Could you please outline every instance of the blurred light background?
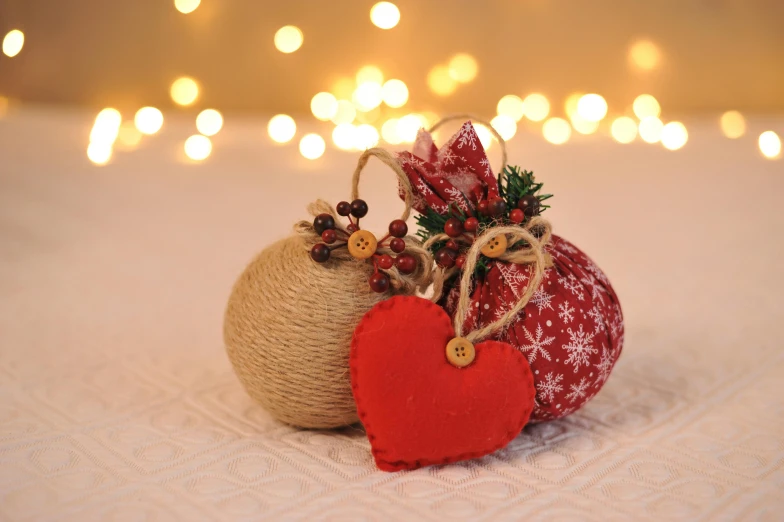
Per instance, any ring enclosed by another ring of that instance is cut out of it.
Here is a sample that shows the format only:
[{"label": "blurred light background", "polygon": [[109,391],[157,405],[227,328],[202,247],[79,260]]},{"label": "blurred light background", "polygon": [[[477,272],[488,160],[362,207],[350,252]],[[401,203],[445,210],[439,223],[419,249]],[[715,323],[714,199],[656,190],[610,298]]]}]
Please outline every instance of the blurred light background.
[{"label": "blurred light background", "polygon": [[[79,1],[5,0],[0,4],[0,35],[4,35],[0,60],[0,115],[24,105],[61,105],[87,107],[97,115],[87,145],[87,157],[96,164],[108,163],[116,146],[132,150],[144,136],[157,133],[170,116],[195,120],[194,136],[182,138],[185,156],[199,162],[212,154],[211,138],[236,117],[256,117],[266,121],[270,141],[290,144],[305,158],[316,161],[328,147],[354,151],[381,144],[398,145],[412,141],[418,129],[451,112],[468,112],[485,116],[504,138],[511,139],[521,125],[534,130],[552,144],[564,144],[578,136],[595,134],[625,144],[637,141],[676,150],[688,145],[689,129],[683,119],[709,117],[728,139],[744,137],[749,117],[782,113],[784,102],[784,3],[777,0],[713,0],[637,2],[622,0],[595,2],[532,0],[478,2],[348,1],[333,3],[302,1],[277,2],[196,0]],[[757,151],[772,160],[781,156],[781,128],[767,128],[751,137]],[[484,143],[491,142],[489,131],[479,128]]]}]

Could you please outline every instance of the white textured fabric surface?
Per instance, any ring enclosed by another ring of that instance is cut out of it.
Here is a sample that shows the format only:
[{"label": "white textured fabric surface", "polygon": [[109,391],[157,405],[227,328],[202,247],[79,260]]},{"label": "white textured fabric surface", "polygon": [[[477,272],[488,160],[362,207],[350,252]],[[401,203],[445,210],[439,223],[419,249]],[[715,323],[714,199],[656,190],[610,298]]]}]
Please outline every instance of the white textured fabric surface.
[{"label": "white textured fabric surface", "polygon": [[[114,164],[98,169],[87,162],[84,152],[93,115],[28,109],[0,121],[0,518],[10,520],[416,520],[781,520],[784,509],[784,350],[782,292],[784,162],[763,160],[755,146],[756,135],[766,128],[784,129],[782,120],[751,121],[752,135],[737,141],[723,139],[714,121],[689,122],[690,142],[678,153],[643,144],[619,145],[602,136],[581,137],[560,148],[545,143],[534,132],[522,131],[510,144],[510,162],[534,170],[556,196],[549,214],[556,232],[582,247],[610,276],[625,309],[627,334],[625,350],[605,389],[581,411],[563,420],[530,427],[506,449],[481,460],[393,475],[375,470],[365,436],[359,431],[299,431],[277,423],[245,395],[228,364],[221,342],[222,313],[231,285],[247,260],[305,215],[304,204],[319,196],[335,202],[349,197],[349,178],[356,156],[331,150],[316,163],[299,158],[295,145],[273,148],[264,137],[264,121],[233,121],[216,137],[214,155],[202,165],[186,165],[177,160],[180,143],[192,130],[192,121],[168,121],[161,136],[146,139],[134,153],[116,153]],[[371,207],[368,221],[379,229],[399,213],[392,175],[373,164],[362,187]]]}]

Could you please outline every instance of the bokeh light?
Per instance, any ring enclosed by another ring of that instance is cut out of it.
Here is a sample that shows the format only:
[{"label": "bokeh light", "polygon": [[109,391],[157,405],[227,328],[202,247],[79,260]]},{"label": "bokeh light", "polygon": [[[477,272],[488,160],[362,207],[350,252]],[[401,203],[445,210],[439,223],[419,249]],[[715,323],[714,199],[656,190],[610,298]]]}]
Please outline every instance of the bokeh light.
[{"label": "bokeh light", "polygon": [[571,124],[574,130],[581,134],[585,135],[589,135],[594,133],[598,130],[600,123],[597,121],[592,121],[586,120],[581,117],[579,113],[575,113],[570,119]]},{"label": "bokeh light", "polygon": [[566,114],[568,118],[573,118],[577,113],[578,104],[584,93],[577,92],[569,95],[565,101],[564,105],[564,109]]},{"label": "bokeh light", "polygon": [[780,157],[781,153],[781,141],[779,136],[771,129],[760,134],[758,141],[759,149],[766,158],[773,159]]},{"label": "bokeh light", "polygon": [[9,102],[7,98],[1,95],[0,96],[0,118],[4,117],[6,114],[8,110]]},{"label": "bokeh light", "polygon": [[452,57],[448,66],[448,75],[457,82],[464,83],[470,82],[476,77],[478,70],[478,65],[476,59],[468,53],[459,53]]},{"label": "bokeh light", "polygon": [[313,114],[317,119],[324,121],[330,120],[336,116],[338,109],[338,101],[334,95],[328,92],[319,92],[312,98],[310,106]]},{"label": "bokeh light", "polygon": [[378,83],[371,81],[367,81],[358,85],[353,95],[352,99],[356,108],[362,111],[369,111],[380,105],[382,101],[382,86]]},{"label": "bokeh light", "polygon": [[740,112],[732,110],[733,111],[728,111],[723,114],[720,119],[720,125],[722,132],[727,138],[734,139],[742,137],[746,131],[746,120]]},{"label": "bokeh light", "polygon": [[110,147],[117,138],[122,121],[122,117],[119,111],[113,108],[105,108],[97,115],[89,137],[90,143],[104,145]]},{"label": "bokeh light", "polygon": [[447,66],[441,65],[437,65],[430,70],[427,77],[427,82],[428,86],[432,92],[440,96],[447,96],[453,93],[456,89],[458,84],[456,80],[453,79]]},{"label": "bokeh light", "polygon": [[193,78],[187,77],[181,77],[174,81],[170,89],[170,94],[173,101],[177,104],[183,106],[188,106],[193,104],[197,99],[199,95],[199,87],[197,82]]},{"label": "bokeh light", "polygon": [[577,113],[581,119],[587,122],[599,122],[606,116],[608,108],[607,102],[601,95],[592,93],[583,95],[579,100],[577,106]]},{"label": "bokeh light", "polygon": [[629,60],[632,66],[643,71],[649,71],[654,69],[659,65],[661,58],[660,50],[656,44],[649,40],[639,40],[632,45],[629,50]]},{"label": "bokeh light", "polygon": [[625,144],[631,143],[636,138],[638,130],[637,128],[637,124],[631,117],[623,116],[615,119],[611,126],[611,134],[614,139],[620,143]]},{"label": "bokeh light", "polygon": [[377,146],[379,139],[379,132],[371,125],[367,124],[363,124],[356,127],[356,130],[354,136],[354,147],[358,150],[364,150]]},{"label": "bokeh light", "polygon": [[184,14],[190,13],[194,11],[200,6],[201,0],[174,0],[174,5],[176,9],[180,12]]},{"label": "bokeh light", "polygon": [[510,140],[515,134],[517,130],[517,125],[515,120],[512,116],[505,114],[499,114],[491,120],[491,124],[495,130],[499,133],[504,140]]},{"label": "bokeh light", "polygon": [[209,157],[212,151],[212,143],[208,137],[201,135],[192,135],[184,142],[184,150],[187,157],[195,161],[201,161]]},{"label": "bokeh light", "polygon": [[358,70],[355,77],[357,85],[367,82],[372,82],[380,84],[384,83],[384,76],[382,70],[378,67],[374,65],[366,65]]},{"label": "bokeh light", "polygon": [[2,43],[2,49],[4,54],[9,57],[14,57],[20,53],[24,45],[25,37],[23,32],[17,29],[15,29],[8,32],[5,36]]},{"label": "bokeh light", "polygon": [[93,163],[97,165],[104,165],[108,163],[112,156],[112,148],[110,144],[98,142],[91,142],[87,148],[87,158]]},{"label": "bokeh light", "polygon": [[642,119],[639,124],[638,129],[639,135],[644,142],[651,143],[655,143],[660,141],[663,127],[663,124],[659,118],[654,116],[649,116]]},{"label": "bokeh light", "polygon": [[301,30],[295,26],[289,25],[280,28],[274,35],[274,44],[277,50],[285,54],[296,52],[302,45],[304,40],[304,36]]},{"label": "bokeh light", "polygon": [[524,116],[524,103],[522,99],[515,95],[504,95],[497,104],[497,113],[500,115],[507,115],[514,119],[514,121],[519,121]]},{"label": "bokeh light", "polygon": [[136,113],[134,117],[134,123],[136,127],[142,134],[151,135],[157,133],[161,128],[164,121],[164,117],[160,110],[154,107],[141,107]]},{"label": "bokeh light", "polygon": [[337,111],[331,121],[337,125],[349,123],[352,123],[356,117],[356,110],[353,104],[346,100],[338,100],[337,105]]},{"label": "bokeh light", "polygon": [[369,111],[358,111],[356,117],[356,121],[361,124],[362,123],[374,123],[380,118],[381,114],[381,110],[380,106],[374,108]]},{"label": "bokeh light", "polygon": [[397,127],[399,119],[395,118],[391,118],[384,123],[381,128],[381,135],[384,140],[388,143],[394,145],[402,143],[402,140],[398,133]]},{"label": "bokeh light", "polygon": [[143,135],[136,127],[134,122],[130,121],[125,121],[120,127],[117,140],[122,147],[127,150],[131,150],[138,146],[141,141]]},{"label": "bokeh light", "polygon": [[525,116],[532,121],[541,121],[545,119],[549,113],[550,109],[550,105],[548,99],[543,95],[538,93],[528,94],[523,101],[524,105]]},{"label": "bokeh light", "polygon": [[299,150],[301,155],[307,159],[313,160],[317,159],[323,155],[326,147],[324,139],[319,135],[314,133],[310,133],[303,136],[299,144]]},{"label": "bokeh light", "polygon": [[331,91],[338,99],[348,99],[350,98],[357,83],[362,83],[360,82],[355,82],[355,78],[344,76],[339,78],[333,83]]},{"label": "bokeh light", "polygon": [[199,113],[196,119],[196,126],[198,131],[205,136],[212,136],[218,133],[223,128],[223,118],[220,112],[214,109],[206,109]]},{"label": "bokeh light", "polygon": [[427,123],[424,117],[419,114],[413,113],[404,116],[397,121],[397,132],[398,136],[402,142],[414,142],[418,133]]},{"label": "bokeh light", "polygon": [[681,122],[673,121],[663,126],[660,139],[663,146],[669,150],[677,150],[683,147],[688,140],[688,133],[686,127]]},{"label": "bokeh light", "polygon": [[268,133],[272,140],[278,143],[286,143],[290,141],[296,133],[296,125],[295,121],[291,116],[283,114],[278,114],[270,119],[268,126]]},{"label": "bokeh light", "polygon": [[561,118],[554,117],[547,120],[542,127],[543,137],[549,142],[555,144],[562,144],[568,141],[571,135],[571,126],[567,121]]},{"label": "bokeh light", "polygon": [[333,143],[340,149],[345,150],[349,150],[353,149],[355,141],[356,127],[350,123],[340,123],[333,129],[332,136]]},{"label": "bokeh light", "polygon": [[493,135],[489,129],[485,125],[474,122],[473,125],[480,142],[485,150],[489,150],[493,142]]},{"label": "bokeh light", "polygon": [[390,79],[382,85],[382,98],[385,104],[390,107],[397,108],[404,106],[408,102],[409,92],[407,86],[403,81],[396,79]]},{"label": "bokeh light", "polygon": [[661,112],[660,104],[655,97],[649,94],[641,94],[634,99],[633,106],[633,111],[637,118],[641,120],[647,117],[653,116],[658,118],[660,116]]},{"label": "bokeh light", "polygon": [[370,13],[371,22],[376,26],[382,29],[390,29],[395,27],[399,23],[400,17],[400,12],[396,5],[390,2],[379,2],[372,6]]}]

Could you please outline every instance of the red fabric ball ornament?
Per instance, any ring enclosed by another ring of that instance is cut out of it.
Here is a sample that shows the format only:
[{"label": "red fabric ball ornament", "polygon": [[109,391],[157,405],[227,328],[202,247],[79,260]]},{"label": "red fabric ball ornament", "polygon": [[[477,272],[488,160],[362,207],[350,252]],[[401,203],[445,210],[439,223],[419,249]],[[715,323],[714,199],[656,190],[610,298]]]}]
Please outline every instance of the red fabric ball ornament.
[{"label": "red fabric ball ornament", "polygon": [[[595,396],[607,379],[622,350],[624,338],[624,323],[620,303],[607,277],[592,260],[568,241],[553,234],[551,243],[546,247],[555,265],[545,270],[544,279],[520,316],[494,338],[509,343],[526,356],[533,371],[536,388],[536,402],[531,421],[540,421],[556,419],[574,412]],[[485,277],[477,282],[472,293],[465,327],[471,330],[490,323],[514,305],[525,291],[531,275],[531,266],[493,260]],[[459,287],[455,285],[441,302],[453,317],[458,302]]]},{"label": "red fabric ball ornament", "polygon": [[397,296],[381,302],[367,312],[354,332],[350,355],[351,386],[360,419],[365,426],[377,466],[383,471],[398,471],[480,457],[504,447],[518,435],[528,420],[534,405],[533,376],[524,356],[508,344],[495,341],[486,341],[475,345],[476,356],[472,364],[459,368],[449,363],[444,348],[456,336],[450,319],[443,309],[428,300],[412,296]]}]

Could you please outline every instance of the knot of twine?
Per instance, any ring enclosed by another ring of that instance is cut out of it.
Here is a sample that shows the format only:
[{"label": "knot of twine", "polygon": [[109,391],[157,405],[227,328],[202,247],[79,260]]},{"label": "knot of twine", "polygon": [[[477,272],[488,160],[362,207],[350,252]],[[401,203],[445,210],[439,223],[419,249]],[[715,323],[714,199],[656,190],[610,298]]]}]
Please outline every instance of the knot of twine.
[{"label": "knot of twine", "polygon": [[[528,303],[541,282],[546,268],[552,266],[552,257],[543,249],[551,240],[551,227],[550,222],[538,216],[533,218],[524,226],[506,226],[488,227],[476,239],[466,254],[466,261],[462,269],[463,273],[460,280],[460,294],[454,320],[454,326],[457,337],[463,337],[474,343],[498,332],[512,322]],[[470,297],[472,278],[482,248],[500,234],[506,235],[509,245],[514,245],[519,242],[524,242],[521,247],[515,250],[508,250],[495,260],[519,264],[529,264],[533,266],[532,274],[525,291],[516,304],[501,317],[487,325],[464,335],[463,331],[470,307]],[[445,282],[460,270],[456,268],[446,269],[438,268],[433,275],[434,291],[432,301],[441,299]],[[428,248],[434,243],[450,238],[445,234],[439,234],[428,239],[424,246]]]},{"label": "knot of twine", "polygon": [[[417,261],[417,269],[412,274],[402,274],[395,265],[389,269],[377,268],[389,276],[391,287],[397,292],[413,294],[417,291],[425,292],[432,282],[433,272],[433,258],[429,251],[413,236],[402,237],[406,244],[405,252],[413,256]],[[374,156],[387,165],[395,172],[405,196],[405,207],[400,219],[407,220],[410,215],[413,201],[413,193],[410,182],[396,159],[390,152],[380,148],[373,148],[365,151],[360,157],[352,179],[352,199],[358,199],[360,176],[370,157]],[[350,236],[332,205],[320,199],[308,205],[307,210],[314,217],[323,213],[331,214],[335,221],[336,227]],[[305,244],[308,250],[315,244],[321,242],[321,236],[314,230],[312,222],[303,220],[295,224],[294,231],[305,240]],[[335,249],[331,251],[330,262],[357,262],[346,249]],[[394,254],[388,246],[383,247],[379,245],[377,250],[378,254]]]}]

